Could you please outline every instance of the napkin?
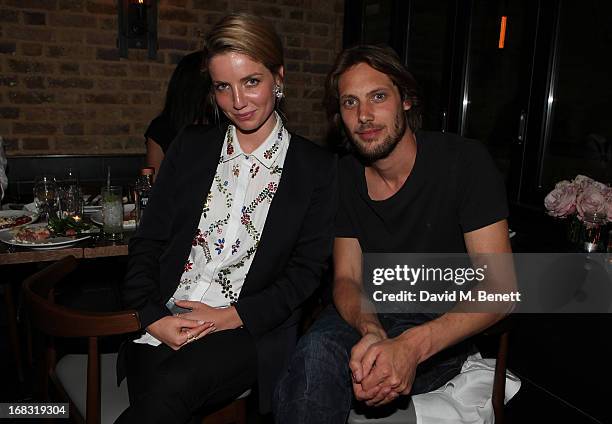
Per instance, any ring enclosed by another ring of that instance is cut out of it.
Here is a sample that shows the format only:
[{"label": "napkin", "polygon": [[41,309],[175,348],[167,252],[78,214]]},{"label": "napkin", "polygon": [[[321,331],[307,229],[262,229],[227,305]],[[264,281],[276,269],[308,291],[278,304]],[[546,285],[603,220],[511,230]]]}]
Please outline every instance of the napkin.
[{"label": "napkin", "polygon": [[24,210],[31,212],[37,213],[39,212],[37,206],[36,208],[36,204],[33,202],[26,204],[23,207]]},{"label": "napkin", "polygon": [[[438,389],[431,392],[413,396],[412,400],[416,413],[418,424],[462,423],[467,424],[494,424],[494,414],[492,402],[492,393],[495,365],[495,359],[483,359],[479,352],[468,357],[462,367],[462,372]],[[521,385],[521,380],[509,371],[506,372],[506,387],[504,403],[508,402],[518,391]]]}]

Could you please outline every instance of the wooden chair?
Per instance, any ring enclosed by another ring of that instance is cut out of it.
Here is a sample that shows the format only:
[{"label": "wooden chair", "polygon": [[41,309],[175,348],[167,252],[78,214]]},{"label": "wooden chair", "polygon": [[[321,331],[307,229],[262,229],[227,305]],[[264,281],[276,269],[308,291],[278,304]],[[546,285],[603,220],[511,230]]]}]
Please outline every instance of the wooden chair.
[{"label": "wooden chair", "polygon": [[[23,284],[23,293],[29,310],[30,324],[46,335],[44,366],[43,395],[48,398],[48,379],[52,381],[58,390],[70,403],[70,415],[78,422],[95,423],[112,422],[129,404],[125,382],[120,387],[116,387],[115,368],[117,354],[98,354],[98,337],[131,333],[141,329],[136,311],[126,311],[110,313],[89,312],[67,308],[54,303],[54,286],[77,268],[77,259],[73,256],[68,256],[36,273],[25,280]],[[58,363],[53,337],[74,338],[88,338],[88,355],[66,355]]]},{"label": "wooden chair", "polygon": [[[90,312],[68,308],[54,303],[54,286],[63,280],[77,268],[77,259],[73,256],[68,256],[31,276],[24,281],[23,286],[24,295],[29,311],[31,325],[46,335],[43,389],[44,396],[48,398],[48,379],[52,382],[61,395],[70,403],[70,416],[78,423],[112,423],[128,407],[129,403],[126,381],[122,382],[121,386],[116,387],[116,353],[100,355],[98,351],[98,337],[131,333],[140,330],[140,324],[136,311],[130,310],[110,313]],[[203,424],[246,424],[246,398],[251,391],[247,391],[227,406],[203,418]],[[88,355],[68,354],[57,362],[55,347],[53,341],[53,337],[74,338],[88,338]]]},{"label": "wooden chair", "polygon": [[509,338],[509,334],[514,322],[513,316],[510,315],[486,330],[481,334],[486,337],[498,338],[498,343],[492,397],[492,401],[496,424],[504,424],[504,406],[506,383],[506,377],[508,354]]}]

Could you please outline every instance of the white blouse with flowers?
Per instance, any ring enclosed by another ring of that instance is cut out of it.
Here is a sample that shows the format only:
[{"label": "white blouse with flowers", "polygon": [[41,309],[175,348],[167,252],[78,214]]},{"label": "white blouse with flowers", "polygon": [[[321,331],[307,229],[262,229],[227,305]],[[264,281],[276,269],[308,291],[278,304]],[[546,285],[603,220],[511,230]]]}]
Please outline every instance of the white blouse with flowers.
[{"label": "white blouse with flowers", "polygon": [[[209,193],[204,201],[200,221],[192,243],[192,248],[176,291],[170,300],[185,300],[200,301],[212,307],[227,307],[237,301],[258,246],[272,200],[277,190],[290,140],[290,136],[284,127],[280,118],[276,114],[276,125],[265,141],[252,154],[245,154],[238,143],[235,126],[230,125],[226,133],[221,155]],[[144,343],[156,346],[161,343],[147,332],[135,343]]]}]

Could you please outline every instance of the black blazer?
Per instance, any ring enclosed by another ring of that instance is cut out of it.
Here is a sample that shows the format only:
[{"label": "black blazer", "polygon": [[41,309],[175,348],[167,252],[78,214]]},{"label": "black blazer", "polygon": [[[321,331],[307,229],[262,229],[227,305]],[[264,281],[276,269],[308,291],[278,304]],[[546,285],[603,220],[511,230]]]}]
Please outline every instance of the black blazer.
[{"label": "black blazer", "polygon": [[[331,252],[336,204],[336,159],[331,153],[296,135],[292,134],[279,186],[271,204],[258,248],[241,291],[236,307],[245,327],[256,340],[258,354],[260,407],[264,413],[269,410],[273,387],[293,350],[296,340],[300,306],[319,285],[326,260]],[[219,159],[224,139],[224,129],[216,127],[188,126],[173,142],[163,162],[138,231],[130,240],[128,269],[122,291],[124,307],[137,309],[142,329],[170,313],[165,304],[176,290],[198,226],[204,201],[210,189]]]}]

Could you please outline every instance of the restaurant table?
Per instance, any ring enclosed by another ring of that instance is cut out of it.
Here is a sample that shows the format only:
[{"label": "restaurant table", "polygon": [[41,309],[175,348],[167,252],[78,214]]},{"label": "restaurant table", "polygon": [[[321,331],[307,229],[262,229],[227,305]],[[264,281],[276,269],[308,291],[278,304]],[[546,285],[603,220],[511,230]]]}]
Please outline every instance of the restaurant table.
[{"label": "restaurant table", "polygon": [[78,242],[73,245],[64,248],[44,250],[37,250],[29,248],[12,246],[4,243],[0,243],[0,265],[19,264],[55,261],[67,256],[72,255],[79,259],[85,259],[118,256],[127,256],[129,238],[135,233],[131,232],[124,232],[123,240],[115,242],[107,241],[101,237],[95,236],[89,239]]}]

